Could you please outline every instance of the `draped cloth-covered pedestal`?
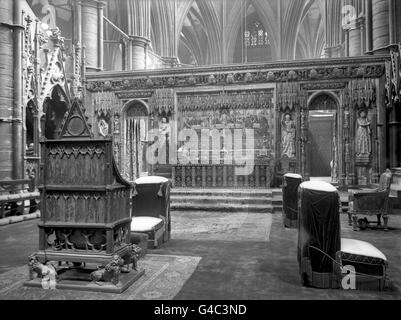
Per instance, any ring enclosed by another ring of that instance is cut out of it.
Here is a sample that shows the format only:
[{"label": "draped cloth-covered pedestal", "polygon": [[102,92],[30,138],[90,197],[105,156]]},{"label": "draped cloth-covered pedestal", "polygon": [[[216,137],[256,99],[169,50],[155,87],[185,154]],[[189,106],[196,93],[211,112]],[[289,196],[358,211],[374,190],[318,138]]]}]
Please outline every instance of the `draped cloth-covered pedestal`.
[{"label": "draped cloth-covered pedestal", "polygon": [[330,184],[323,182],[304,182],[299,187],[299,218],[298,259],[301,279],[303,285],[318,288],[369,290],[382,291],[388,287],[389,283],[387,272],[388,263],[384,254],[379,250],[369,243],[357,240],[340,238],[340,204],[338,191]]},{"label": "draped cloth-covered pedestal", "polygon": [[325,182],[303,182],[299,188],[299,228],[298,251],[298,260],[300,269],[300,273],[303,285],[321,288],[333,288],[335,280],[333,276],[333,262],[336,258],[336,253],[341,250],[340,229],[339,204],[339,195],[337,189]]},{"label": "draped cloth-covered pedestal", "polygon": [[302,176],[295,174],[285,174],[283,178],[283,220],[285,228],[298,228],[298,188],[302,181]]}]

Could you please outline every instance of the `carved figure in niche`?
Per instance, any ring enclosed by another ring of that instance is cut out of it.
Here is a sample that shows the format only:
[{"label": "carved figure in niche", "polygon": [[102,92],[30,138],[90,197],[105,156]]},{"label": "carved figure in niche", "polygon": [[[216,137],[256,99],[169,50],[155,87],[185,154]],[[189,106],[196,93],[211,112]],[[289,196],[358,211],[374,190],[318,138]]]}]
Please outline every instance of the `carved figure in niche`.
[{"label": "carved figure in niche", "polygon": [[120,133],[120,129],[119,116],[116,114],[114,117],[114,134],[118,134]]},{"label": "carved figure in niche", "polygon": [[282,156],[285,157],[292,159],[290,158],[295,158],[296,153],[295,144],[296,127],[294,122],[290,113],[286,113],[284,116],[284,119],[282,123]]},{"label": "carved figure in niche", "polygon": [[34,143],[29,143],[26,147],[26,155],[29,156],[33,156],[35,152],[34,147]]},{"label": "carved figure in niche", "polygon": [[107,120],[101,119],[98,124],[99,128],[99,133],[104,137],[106,137],[109,133],[109,126],[107,122],[105,121]]},{"label": "carved figure in niche", "polygon": [[171,128],[169,123],[167,123],[167,119],[164,117],[163,116],[162,121],[159,125],[159,134],[165,137],[166,155],[167,156],[166,159],[167,163],[169,163],[170,141],[171,132]]},{"label": "carved figure in niche", "polygon": [[228,122],[227,112],[226,114],[226,112],[222,112],[220,116],[220,117],[219,121],[221,125],[226,126],[227,126]]},{"label": "carved figure in niche", "polygon": [[163,116],[161,123],[159,125],[159,131],[161,135],[165,136],[166,140],[166,142],[168,145],[171,132],[170,124],[168,122],[167,124],[167,119],[164,117]]},{"label": "carved figure in niche", "polygon": [[184,128],[188,129],[191,128],[192,124],[192,119],[193,119],[190,113],[187,113],[184,117]]},{"label": "carved figure in niche", "polygon": [[364,110],[360,111],[359,116],[357,120],[356,141],[356,152],[357,156],[364,155],[370,155],[371,153],[371,131],[370,127],[371,123],[367,117],[367,111]]}]

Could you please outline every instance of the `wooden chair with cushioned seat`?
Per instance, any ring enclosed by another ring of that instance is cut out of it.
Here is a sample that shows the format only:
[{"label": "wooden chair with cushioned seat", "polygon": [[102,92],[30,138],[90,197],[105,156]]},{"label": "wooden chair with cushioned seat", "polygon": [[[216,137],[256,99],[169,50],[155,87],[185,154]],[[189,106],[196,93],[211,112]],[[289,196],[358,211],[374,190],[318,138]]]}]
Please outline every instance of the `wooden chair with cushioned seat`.
[{"label": "wooden chair with cushioned seat", "polygon": [[387,169],[381,176],[380,179],[379,186],[373,189],[355,190],[349,190],[349,221],[355,231],[366,228],[368,223],[367,220],[362,220],[359,224],[358,219],[358,215],[363,215],[368,216],[373,215],[377,216],[377,223],[379,227],[381,224],[381,218],[383,218],[384,224],[384,229],[388,230],[389,197],[392,175],[391,170]]},{"label": "wooden chair with cushioned seat", "polygon": [[148,249],[156,248],[170,239],[171,229],[170,204],[170,197],[171,181],[163,177],[154,176],[142,177],[134,181],[133,206],[133,216],[131,224],[131,233],[144,233],[149,236],[148,245]]}]

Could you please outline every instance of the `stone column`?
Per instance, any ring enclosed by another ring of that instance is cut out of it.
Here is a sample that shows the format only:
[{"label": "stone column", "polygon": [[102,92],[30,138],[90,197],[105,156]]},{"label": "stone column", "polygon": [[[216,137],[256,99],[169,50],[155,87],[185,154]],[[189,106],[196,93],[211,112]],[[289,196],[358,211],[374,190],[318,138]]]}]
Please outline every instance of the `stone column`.
[{"label": "stone column", "polygon": [[361,27],[361,23],[359,19],[355,22],[355,26],[354,26],[348,31],[349,51],[349,56],[360,56],[362,51]]},{"label": "stone column", "polygon": [[390,42],[389,31],[389,0],[372,0],[372,27],[373,49],[374,53],[385,53]]},{"label": "stone column", "polygon": [[24,161],[25,151],[23,143],[24,139],[23,134],[23,115],[22,96],[23,92],[22,87],[22,38],[23,34],[22,17],[22,0],[14,0],[13,14],[14,26],[13,39],[14,43],[13,62],[13,74],[14,78],[13,87],[13,94],[14,102],[12,106],[13,110],[13,119],[12,123],[13,127],[13,179],[24,179]]},{"label": "stone column", "polygon": [[0,1],[0,20],[3,24],[0,24],[0,80],[2,84],[0,87],[0,149],[0,180],[7,178],[12,178],[12,122],[13,88],[13,68],[9,67],[13,65],[13,30],[11,25],[13,24],[13,1]]},{"label": "stone column", "polygon": [[372,28],[372,0],[364,0],[366,1],[365,6],[365,24],[366,34],[365,32],[366,38],[366,53],[370,53],[372,51],[373,47]]},{"label": "stone column", "polygon": [[[79,1],[81,2],[77,5],[77,9],[81,11],[81,21],[76,23],[79,29],[79,23],[81,23],[82,29],[82,45],[85,46],[86,64],[86,69],[92,71],[101,71],[103,68],[103,9],[106,2],[94,0]],[[77,16],[80,14],[77,11]]]},{"label": "stone column", "polygon": [[0,1],[0,82],[1,80],[0,92],[0,180],[7,178],[14,179],[23,178],[23,144],[22,101],[22,34],[23,30],[22,23],[22,15],[21,0],[13,1]]},{"label": "stone column", "polygon": [[147,38],[139,36],[130,36],[131,49],[132,51],[131,53],[132,57],[132,64],[131,66],[132,70],[139,70],[146,69],[147,59],[147,53],[148,47],[151,41]]},{"label": "stone column", "polygon": [[146,0],[129,0],[127,4],[128,24],[128,33],[130,37],[130,44],[131,49],[130,52],[132,65],[130,66],[132,70],[137,70],[146,69],[146,66],[148,57],[147,53],[150,42],[150,19],[151,5],[152,1]]}]

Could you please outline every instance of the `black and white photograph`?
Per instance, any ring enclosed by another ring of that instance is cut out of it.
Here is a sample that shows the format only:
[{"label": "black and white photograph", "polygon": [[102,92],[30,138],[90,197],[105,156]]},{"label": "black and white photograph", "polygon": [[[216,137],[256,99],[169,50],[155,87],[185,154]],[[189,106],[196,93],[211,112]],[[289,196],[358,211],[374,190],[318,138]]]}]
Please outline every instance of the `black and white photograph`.
[{"label": "black and white photograph", "polygon": [[401,0],[0,0],[0,301],[65,300],[117,300],[149,302],[146,312],[157,319],[201,317],[207,319],[238,317],[250,319],[254,311],[246,302],[280,300],[348,301],[401,300]]}]

